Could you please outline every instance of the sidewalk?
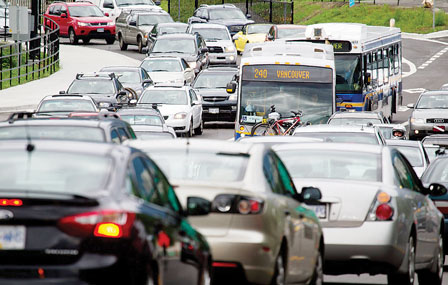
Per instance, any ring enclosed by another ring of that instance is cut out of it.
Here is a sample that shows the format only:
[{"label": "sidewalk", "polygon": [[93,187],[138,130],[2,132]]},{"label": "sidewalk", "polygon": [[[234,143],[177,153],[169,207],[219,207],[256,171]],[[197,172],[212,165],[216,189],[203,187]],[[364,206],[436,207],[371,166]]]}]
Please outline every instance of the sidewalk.
[{"label": "sidewalk", "polygon": [[64,45],[60,44],[60,70],[52,75],[48,77],[5,89],[0,91],[0,111],[23,110],[35,109],[40,100],[45,96],[58,94],[62,90],[66,90],[70,84],[75,78],[77,73],[84,72],[92,72],[99,71],[102,67],[115,65],[134,66],[138,66],[140,62],[126,56],[111,52],[83,46]]}]

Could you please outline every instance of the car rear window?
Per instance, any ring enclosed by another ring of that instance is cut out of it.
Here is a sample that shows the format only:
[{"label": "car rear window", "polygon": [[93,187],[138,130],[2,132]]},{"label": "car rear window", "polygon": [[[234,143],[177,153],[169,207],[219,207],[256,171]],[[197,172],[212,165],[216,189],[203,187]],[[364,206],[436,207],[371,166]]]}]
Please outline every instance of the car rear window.
[{"label": "car rear window", "polygon": [[14,191],[15,190],[34,191],[57,192],[80,194],[86,194],[105,189],[113,163],[112,159],[108,157],[89,154],[60,152],[56,151],[40,151],[37,147],[33,152],[28,152],[24,150],[0,150],[0,166],[2,170],[0,173],[0,190]]},{"label": "car rear window", "polygon": [[94,105],[91,101],[87,100],[67,99],[63,99],[59,100],[44,100],[38,110],[38,112],[44,112],[65,111],[80,111],[95,112],[96,110]]},{"label": "car rear window", "polygon": [[175,138],[172,133],[166,132],[151,132],[139,131],[135,131],[135,133],[138,139],[143,140],[165,139],[173,139]]},{"label": "car rear window", "polygon": [[406,158],[413,167],[419,167],[423,166],[423,158],[422,156],[423,154],[418,147],[404,146],[391,146],[401,152]]},{"label": "car rear window", "polygon": [[180,63],[178,60],[161,60],[155,59],[153,60],[144,60],[141,65],[141,67],[145,69],[148,72],[181,72],[182,70]]},{"label": "car rear window", "polygon": [[121,119],[127,122],[132,125],[145,125],[162,126],[162,122],[160,117],[159,116],[151,115],[121,115]]},{"label": "car rear window", "polygon": [[327,142],[350,143],[376,144],[376,145],[380,144],[375,134],[373,133],[346,133],[342,132],[338,133],[334,132],[324,132],[320,133],[316,132],[317,133],[307,132],[296,132],[293,136],[307,137],[316,138],[320,138]]},{"label": "car rear window", "polygon": [[55,125],[51,126],[35,125],[31,126],[12,126],[0,128],[0,140],[17,139],[40,139],[63,140],[77,141],[96,142],[105,142],[105,138],[104,131],[99,128],[90,127],[68,126],[67,125],[61,126],[57,126]]},{"label": "car rear window", "polygon": [[370,123],[375,124],[382,124],[381,120],[379,119],[358,118],[334,118],[327,124],[334,125],[366,125]]},{"label": "car rear window", "polygon": [[139,103],[155,103],[173,105],[188,105],[187,94],[184,90],[161,90],[149,89],[144,92],[140,99]]}]

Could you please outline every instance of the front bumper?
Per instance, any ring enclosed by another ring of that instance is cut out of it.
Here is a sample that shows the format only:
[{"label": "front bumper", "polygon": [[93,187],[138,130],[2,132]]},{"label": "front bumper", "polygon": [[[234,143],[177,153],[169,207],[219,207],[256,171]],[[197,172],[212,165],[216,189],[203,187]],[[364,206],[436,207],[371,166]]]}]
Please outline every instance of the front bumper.
[{"label": "front bumper", "polygon": [[[91,27],[87,26],[85,27],[78,27],[75,31],[76,36],[80,38],[102,39],[111,38],[115,38],[115,28],[114,26],[108,27],[110,26],[105,26]],[[101,29],[103,29],[102,33]]]},{"label": "front bumper", "polygon": [[184,119],[177,119],[167,118],[169,119],[165,119],[165,121],[168,127],[172,127],[175,131],[177,133],[187,133],[189,130],[189,126],[190,126],[188,118]]},{"label": "front bumper", "polygon": [[235,49],[235,52],[229,53],[209,53],[209,60],[210,64],[236,64],[237,60],[237,54]]},{"label": "front bumper", "polygon": [[[236,101],[234,102],[225,101],[223,102],[212,102],[214,103],[203,101],[203,116],[202,116],[204,121],[229,121],[234,122],[236,118],[236,113],[237,105]],[[216,113],[216,109],[218,109],[218,113]]]},{"label": "front bumper", "polygon": [[[426,136],[434,134],[443,134],[448,133],[448,124],[442,123],[438,124],[434,123],[421,123],[423,124],[410,123],[409,126],[409,136],[410,138],[421,139],[425,137]],[[443,130],[438,130],[438,128],[440,128]],[[444,130],[446,131],[441,131]]]}]

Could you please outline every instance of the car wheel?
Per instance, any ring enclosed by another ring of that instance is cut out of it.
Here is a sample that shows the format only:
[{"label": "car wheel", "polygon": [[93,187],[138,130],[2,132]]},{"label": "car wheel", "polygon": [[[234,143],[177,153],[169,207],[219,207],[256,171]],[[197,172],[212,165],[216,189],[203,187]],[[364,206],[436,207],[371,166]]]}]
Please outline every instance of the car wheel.
[{"label": "car wheel", "polygon": [[403,285],[413,285],[415,281],[415,247],[414,238],[411,236],[408,241],[408,244],[406,254],[404,258],[406,260],[407,264],[407,268],[406,272],[400,273],[402,272],[396,272],[388,274],[388,284],[390,285],[394,285],[398,284]]},{"label": "car wheel", "polygon": [[190,123],[189,129],[186,135],[188,137],[193,137],[193,123],[191,120]]},{"label": "car wheel", "polygon": [[322,285],[323,283],[323,275],[324,277],[323,270],[323,257],[322,248],[320,248],[316,262],[316,265],[314,270],[313,277],[310,283],[310,285]]},{"label": "car wheel", "polygon": [[202,269],[199,274],[198,281],[198,285],[209,285],[213,282],[211,281],[212,279],[210,273],[210,267],[209,265],[205,265]]},{"label": "car wheel", "polygon": [[431,269],[418,272],[418,278],[419,284],[423,284],[440,285],[442,284],[443,275],[444,255],[443,242],[443,238],[442,234],[439,234],[439,242],[436,255],[437,255],[437,257]]},{"label": "car wheel", "polygon": [[195,129],[194,130],[194,134],[197,135],[202,135],[203,133],[204,123],[202,119],[201,118],[200,125]]},{"label": "car wheel", "polygon": [[121,50],[126,50],[128,45],[124,42],[123,38],[120,33],[119,38],[119,45]]},{"label": "car wheel", "polygon": [[83,43],[84,44],[89,44],[90,40],[90,38],[84,38],[82,39]]},{"label": "car wheel", "polygon": [[77,45],[79,40],[74,31],[72,28],[70,28],[69,33],[69,38],[70,44],[76,45],[76,43]]},{"label": "car wheel", "polygon": [[106,43],[109,45],[114,44],[115,40],[115,37],[109,37],[111,38],[106,38]]},{"label": "car wheel", "polygon": [[276,259],[273,278],[271,282],[272,285],[281,285],[285,284],[286,274],[285,253],[283,246]]},{"label": "car wheel", "polygon": [[138,49],[139,53],[142,53],[143,49],[143,43],[141,37],[138,37],[137,40]]}]

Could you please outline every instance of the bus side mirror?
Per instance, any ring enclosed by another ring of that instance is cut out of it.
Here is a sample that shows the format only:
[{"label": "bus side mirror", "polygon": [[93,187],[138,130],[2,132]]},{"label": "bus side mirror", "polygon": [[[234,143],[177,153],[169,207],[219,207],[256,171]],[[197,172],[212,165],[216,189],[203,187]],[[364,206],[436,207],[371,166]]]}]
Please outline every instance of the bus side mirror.
[{"label": "bus side mirror", "polygon": [[366,73],[365,78],[366,85],[371,85],[371,74],[370,73]]},{"label": "bus side mirror", "polygon": [[236,82],[231,82],[227,84],[226,89],[227,93],[231,94],[235,93],[236,89]]}]

